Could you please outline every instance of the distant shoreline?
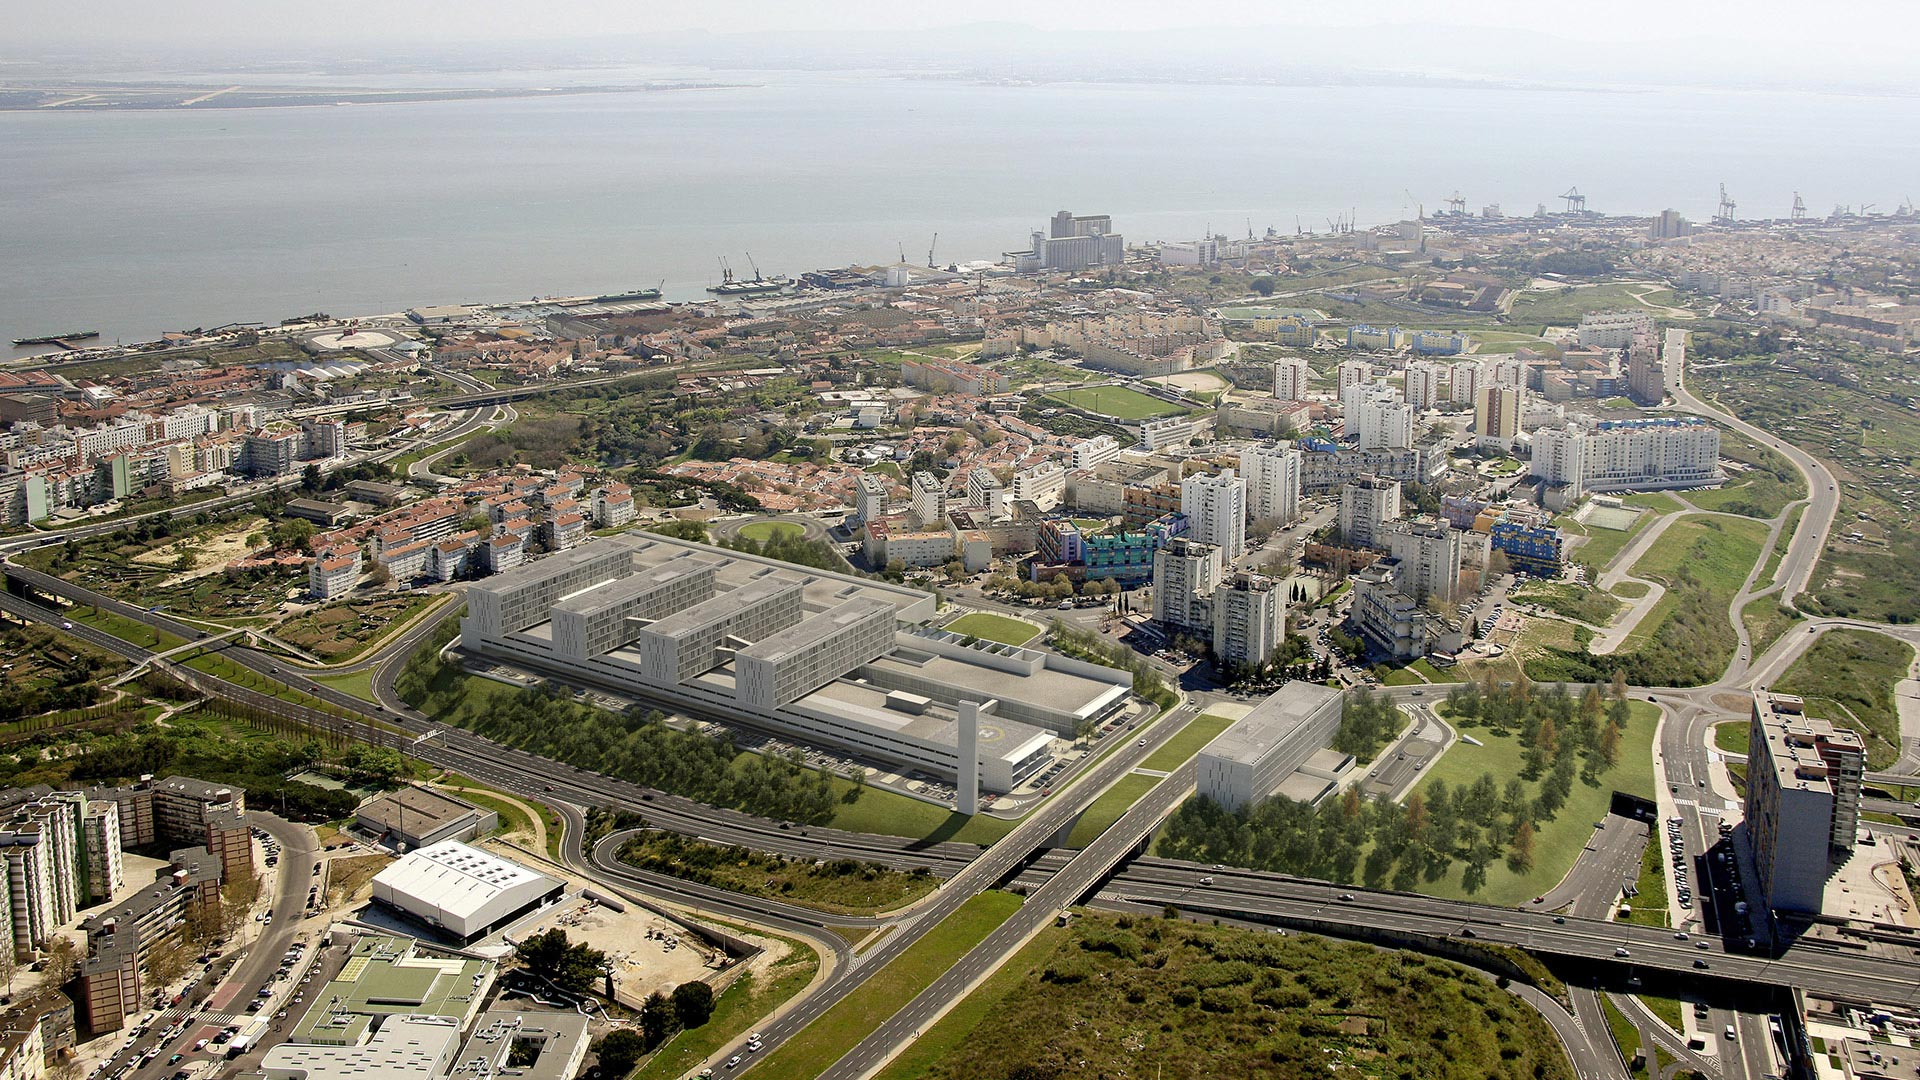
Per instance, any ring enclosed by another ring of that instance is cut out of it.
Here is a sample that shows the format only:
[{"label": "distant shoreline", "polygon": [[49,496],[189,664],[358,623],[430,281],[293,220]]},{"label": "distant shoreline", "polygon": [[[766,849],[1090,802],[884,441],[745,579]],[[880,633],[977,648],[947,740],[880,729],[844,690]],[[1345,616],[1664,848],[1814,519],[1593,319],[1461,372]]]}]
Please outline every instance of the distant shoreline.
[{"label": "distant shoreline", "polygon": [[201,111],[282,108],[307,108],[462,101],[751,88],[750,84],[724,83],[684,83],[595,86],[410,90],[284,88],[210,85],[77,83],[72,85],[0,86],[0,112],[32,113]]}]

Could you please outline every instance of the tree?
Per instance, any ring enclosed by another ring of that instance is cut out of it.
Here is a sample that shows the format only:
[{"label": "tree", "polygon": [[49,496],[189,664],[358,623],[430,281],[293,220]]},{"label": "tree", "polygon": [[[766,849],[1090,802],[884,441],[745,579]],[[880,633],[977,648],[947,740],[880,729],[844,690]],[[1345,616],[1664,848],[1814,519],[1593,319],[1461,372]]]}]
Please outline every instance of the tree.
[{"label": "tree", "polygon": [[522,967],[547,979],[562,989],[577,993],[589,992],[606,963],[605,953],[582,943],[571,943],[565,930],[555,928],[529,937],[518,946],[517,955]]},{"label": "tree", "polygon": [[1598,749],[1599,756],[1609,768],[1617,764],[1619,754],[1621,731],[1618,724],[1609,719],[1602,729]]},{"label": "tree", "polygon": [[650,1049],[658,1046],[678,1030],[677,1016],[670,1001],[664,993],[656,991],[644,1001],[640,1014],[641,1035],[646,1047]]},{"label": "tree", "polygon": [[631,1072],[648,1049],[644,1036],[624,1027],[606,1035],[595,1048],[597,1053],[602,1076],[610,1080],[617,1080]]},{"label": "tree", "polygon": [[682,1027],[690,1029],[699,1027],[705,1023],[713,1011],[714,997],[711,986],[703,981],[696,980],[677,985],[672,993],[672,1003],[677,1017]]},{"label": "tree", "polygon": [[1513,838],[1507,858],[1508,867],[1517,874],[1524,874],[1530,871],[1534,864],[1534,827],[1530,822],[1522,821],[1515,830]]},{"label": "tree", "polygon": [[252,908],[260,895],[261,885],[259,878],[252,874],[233,877],[220,890],[219,918],[222,935],[230,938],[248,924]]},{"label": "tree", "polygon": [[1270,275],[1253,278],[1249,287],[1255,293],[1263,297],[1272,296],[1276,288],[1276,281]]}]

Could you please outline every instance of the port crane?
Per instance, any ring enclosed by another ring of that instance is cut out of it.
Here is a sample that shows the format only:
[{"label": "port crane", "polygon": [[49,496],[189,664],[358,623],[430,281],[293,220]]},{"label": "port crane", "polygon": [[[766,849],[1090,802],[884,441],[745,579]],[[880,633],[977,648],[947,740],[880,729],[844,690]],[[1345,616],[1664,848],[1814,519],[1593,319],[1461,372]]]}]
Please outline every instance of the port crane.
[{"label": "port crane", "polygon": [[1801,193],[1796,191],[1793,196],[1793,202],[1789,217],[1794,221],[1804,220],[1807,216],[1807,208]]},{"label": "port crane", "polygon": [[1568,192],[1558,197],[1566,202],[1566,212],[1570,214],[1575,213],[1584,213],[1586,209],[1586,196],[1582,195],[1575,186],[1570,188]]},{"label": "port crane", "polygon": [[1446,201],[1449,214],[1465,216],[1467,202],[1457,189]]},{"label": "port crane", "polygon": [[1906,196],[1898,208],[1895,212],[1895,216],[1903,218],[1910,218],[1916,215],[1916,208],[1911,196]]},{"label": "port crane", "polygon": [[930,243],[927,259],[927,264],[928,268],[935,268],[935,264],[934,257],[937,246],[938,233],[935,232]]},{"label": "port crane", "polygon": [[1410,202],[1416,206],[1417,220],[1424,221],[1424,204],[1408,189],[1403,189]]},{"label": "port crane", "polygon": [[722,270],[722,285],[731,284],[734,280],[734,274],[724,256],[716,258]]},{"label": "port crane", "polygon": [[1735,211],[1737,204],[1729,195],[1723,182],[1719,186],[1719,200],[1717,209],[1713,220],[1715,224],[1724,225],[1732,225],[1735,220]]}]

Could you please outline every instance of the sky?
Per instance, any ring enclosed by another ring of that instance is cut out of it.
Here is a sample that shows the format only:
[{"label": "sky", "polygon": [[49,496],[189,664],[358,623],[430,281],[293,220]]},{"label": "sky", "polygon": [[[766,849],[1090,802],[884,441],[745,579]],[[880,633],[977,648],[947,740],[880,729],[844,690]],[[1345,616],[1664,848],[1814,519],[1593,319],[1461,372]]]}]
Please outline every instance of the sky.
[{"label": "sky", "polygon": [[[696,35],[785,34],[807,38],[815,49],[832,49],[835,38],[914,35],[960,24],[1017,23],[1042,32],[1104,31],[1138,35],[1141,49],[1151,51],[1154,33],[1183,28],[1340,27],[1434,30],[1435,67],[1475,67],[1470,31],[1549,36],[1571,54],[1608,48],[1624,66],[1701,66],[1724,72],[1747,66],[1764,82],[1766,65],[1845,76],[1869,69],[1890,80],[1920,86],[1908,49],[1920,32],[1920,5],[1907,0],[1596,0],[1586,3],[1531,0],[1312,0],[970,0],[963,4],[907,0],[454,0],[62,0],[57,3],[9,3],[0,56],[33,59],[38,52],[173,45],[202,52],[228,47],[352,49],[365,55],[430,44],[504,46],[632,34],[641,41]],[[1310,49],[1322,59],[1394,67],[1416,58],[1374,55],[1358,37],[1351,49]],[[1276,36],[1275,51],[1297,53],[1290,39]],[[1245,36],[1222,33],[1223,42],[1245,48]]]}]

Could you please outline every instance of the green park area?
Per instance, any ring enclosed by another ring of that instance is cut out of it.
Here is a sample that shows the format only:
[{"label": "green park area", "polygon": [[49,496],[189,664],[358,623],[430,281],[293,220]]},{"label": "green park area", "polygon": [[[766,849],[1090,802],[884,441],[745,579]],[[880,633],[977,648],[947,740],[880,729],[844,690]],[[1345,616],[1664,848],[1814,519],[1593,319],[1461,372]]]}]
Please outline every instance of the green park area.
[{"label": "green park area", "polygon": [[851,992],[759,1063],[761,1073],[776,1077],[815,1077],[828,1068],[953,966],[1021,907],[1021,898],[1002,892],[987,892],[976,895]]},{"label": "green park area", "polygon": [[1825,632],[1771,688],[1778,692],[1805,697],[1809,713],[1858,732],[1866,745],[1869,768],[1884,769],[1898,759],[1901,750],[1899,718],[1893,692],[1897,682],[1906,677],[1915,655],[1911,645],[1871,631],[1844,629]]},{"label": "green park area", "polygon": [[1644,529],[1657,519],[1656,515],[1642,512],[1635,516],[1625,529],[1609,528],[1598,520],[1579,522],[1569,516],[1562,516],[1554,522],[1564,533],[1585,538],[1570,550],[1569,560],[1584,565],[1596,575],[1607,568],[1614,558]]},{"label": "green park area", "polygon": [[1625,920],[1634,924],[1661,927],[1668,926],[1668,911],[1665,887],[1667,872],[1657,829],[1654,835],[1645,846],[1635,887],[1638,895],[1629,904],[1632,910]]},{"label": "green park area", "polygon": [[1672,290],[1654,284],[1611,282],[1594,285],[1570,287],[1554,290],[1528,290],[1521,293],[1512,304],[1510,322],[1517,327],[1576,325],[1586,313],[1602,311],[1645,309],[1657,318],[1665,314],[1661,309],[1674,304],[1678,298]]},{"label": "green park area", "polygon": [[1513,600],[1539,606],[1569,618],[1601,627],[1606,626],[1622,607],[1621,601],[1609,593],[1568,582],[1547,582],[1531,581],[1524,587],[1509,594]]},{"label": "green park area", "polygon": [[1123,421],[1134,421],[1186,413],[1185,409],[1178,405],[1166,402],[1123,386],[1096,386],[1092,387],[1052,391],[1047,397],[1089,412]]},{"label": "green park area", "polygon": [[1067,926],[1046,929],[879,1074],[880,1080],[974,1080],[986,1077],[1285,1077],[1327,1075],[1330,1061],[1351,1063],[1332,1075],[1473,1078],[1477,1080],[1571,1080],[1575,1074],[1560,1044],[1538,1012],[1476,971],[1438,958],[1309,935],[1287,935],[1148,917],[1078,912]]},{"label": "green park area", "polygon": [[1663,583],[1666,592],[1614,653],[1604,656],[1591,656],[1582,649],[1551,649],[1527,661],[1527,674],[1537,680],[1609,681],[1618,673],[1628,684],[1650,686],[1701,686],[1717,678],[1732,660],[1739,641],[1726,615],[1733,599],[1760,559],[1769,528],[1763,522],[1731,517],[1693,515],[1672,523],[1658,542],[1632,566],[1635,576]]},{"label": "green park area", "polygon": [[1713,730],[1715,748],[1725,752],[1744,755],[1749,751],[1750,745],[1751,725],[1749,720],[1736,720],[1715,724]]},{"label": "green park area", "polygon": [[1130,771],[1098,798],[1080,815],[1065,845],[1075,848],[1086,846],[1118,821],[1132,805],[1159,784],[1163,778]]},{"label": "green park area", "polygon": [[1040,627],[1021,619],[985,612],[973,612],[954,619],[945,629],[955,633],[1014,646],[1024,645],[1042,632]]},{"label": "green park area", "polygon": [[1760,445],[1738,432],[1722,429],[1720,455],[1733,463],[1723,484],[1717,489],[1687,492],[1686,499],[1702,510],[1718,511],[1769,520],[1779,515],[1789,503],[1807,496],[1804,478],[1784,455]]},{"label": "green park area", "polygon": [[776,539],[787,540],[796,540],[805,536],[805,529],[797,523],[781,521],[759,521],[742,526],[738,531],[739,536],[761,543]]}]

